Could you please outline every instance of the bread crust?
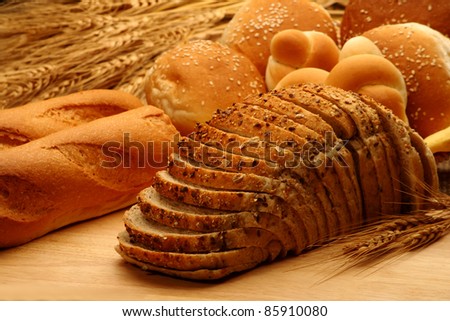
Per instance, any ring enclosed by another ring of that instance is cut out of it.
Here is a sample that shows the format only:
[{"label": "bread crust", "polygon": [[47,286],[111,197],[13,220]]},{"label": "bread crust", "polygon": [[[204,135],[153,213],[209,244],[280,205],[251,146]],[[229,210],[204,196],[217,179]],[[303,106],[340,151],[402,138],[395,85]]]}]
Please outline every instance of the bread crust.
[{"label": "bread crust", "polygon": [[183,271],[190,271],[204,269],[219,269],[244,264],[259,264],[265,261],[268,257],[268,253],[267,249],[256,247],[248,247],[244,248],[218,252],[202,253],[188,253],[166,252],[152,250],[144,247],[137,243],[132,243],[127,233],[121,232],[118,237],[120,249],[128,256],[143,262],[150,263],[159,267],[173,269]]}]

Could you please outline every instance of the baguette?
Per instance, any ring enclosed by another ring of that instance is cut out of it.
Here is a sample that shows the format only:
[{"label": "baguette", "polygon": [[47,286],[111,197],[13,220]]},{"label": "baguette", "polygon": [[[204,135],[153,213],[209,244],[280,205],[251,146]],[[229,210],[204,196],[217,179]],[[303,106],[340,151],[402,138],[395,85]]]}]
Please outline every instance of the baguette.
[{"label": "baguette", "polygon": [[32,240],[56,229],[75,222],[96,217],[123,208],[135,202],[138,191],[149,185],[155,172],[165,167],[172,146],[169,143],[177,133],[168,116],[159,109],[151,106],[145,106],[116,115],[106,117],[81,125],[60,131],[20,146],[0,151],[0,247],[16,246]]},{"label": "baguette", "polygon": [[0,150],[17,146],[61,130],[79,125],[100,118],[120,113],[130,109],[141,107],[143,104],[138,98],[130,94],[116,90],[96,89],[98,90],[87,90],[64,96],[40,101],[32,102],[22,106],[9,109],[0,110]]}]

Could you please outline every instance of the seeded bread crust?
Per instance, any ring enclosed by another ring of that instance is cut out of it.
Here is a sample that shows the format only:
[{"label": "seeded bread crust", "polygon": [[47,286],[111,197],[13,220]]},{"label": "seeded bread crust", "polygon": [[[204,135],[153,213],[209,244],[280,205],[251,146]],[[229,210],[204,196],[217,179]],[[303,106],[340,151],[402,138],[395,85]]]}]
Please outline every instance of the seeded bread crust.
[{"label": "seeded bread crust", "polygon": [[380,216],[383,213],[388,213],[393,212],[389,207],[393,200],[389,198],[393,195],[392,188],[391,178],[387,170],[385,153],[383,146],[375,135],[377,134],[379,126],[376,125],[377,120],[376,114],[370,113],[370,109],[363,105],[360,100],[355,99],[352,94],[335,87],[327,88],[327,90],[318,90],[316,85],[304,86],[304,89],[311,92],[316,92],[325,99],[333,103],[346,113],[351,118],[358,130],[358,135],[361,139],[362,143],[367,146],[367,150],[370,154],[370,157],[374,164],[375,174],[377,178],[378,186],[377,191],[379,202],[375,208],[367,208],[366,217],[370,220],[374,217]]}]

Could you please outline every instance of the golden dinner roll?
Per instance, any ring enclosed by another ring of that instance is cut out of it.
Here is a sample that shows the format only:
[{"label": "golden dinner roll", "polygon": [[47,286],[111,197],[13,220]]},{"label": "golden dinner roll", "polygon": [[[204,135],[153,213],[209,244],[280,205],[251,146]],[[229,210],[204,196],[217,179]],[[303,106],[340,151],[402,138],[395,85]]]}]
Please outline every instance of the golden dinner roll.
[{"label": "golden dinner roll", "polygon": [[408,93],[407,116],[410,124],[423,138],[446,128],[450,125],[450,39],[437,31],[419,23],[406,23],[402,24],[381,26],[366,32],[363,35],[373,41],[380,49],[385,57],[393,63],[401,72],[405,81]]},{"label": "golden dinner roll", "polygon": [[192,132],[197,122],[203,122],[208,120],[215,110],[225,107],[244,98],[250,94],[255,94],[266,91],[264,81],[256,68],[248,58],[223,44],[207,40],[196,40],[176,47],[167,51],[157,58],[153,66],[148,73],[145,88],[147,102],[164,110],[181,134],[186,135]]}]

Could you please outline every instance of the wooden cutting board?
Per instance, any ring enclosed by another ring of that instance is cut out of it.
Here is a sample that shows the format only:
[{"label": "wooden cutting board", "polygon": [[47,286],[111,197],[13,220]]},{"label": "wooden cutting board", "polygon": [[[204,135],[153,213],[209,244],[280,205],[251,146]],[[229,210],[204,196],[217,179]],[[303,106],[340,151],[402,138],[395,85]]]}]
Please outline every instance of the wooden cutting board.
[{"label": "wooden cutting board", "polygon": [[123,229],[121,218],[124,212],[118,212],[100,218],[71,226],[60,230],[20,247],[0,251],[0,300],[196,300],[378,300],[450,300],[450,235],[423,250],[405,255],[393,261],[372,267],[352,269],[333,277],[336,265],[327,257],[327,248],[316,250],[300,256],[286,259],[259,267],[253,270],[219,282],[208,283],[182,280],[146,272],[124,262],[114,249],[117,233]]}]

